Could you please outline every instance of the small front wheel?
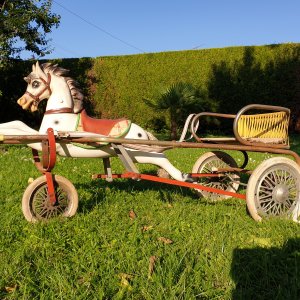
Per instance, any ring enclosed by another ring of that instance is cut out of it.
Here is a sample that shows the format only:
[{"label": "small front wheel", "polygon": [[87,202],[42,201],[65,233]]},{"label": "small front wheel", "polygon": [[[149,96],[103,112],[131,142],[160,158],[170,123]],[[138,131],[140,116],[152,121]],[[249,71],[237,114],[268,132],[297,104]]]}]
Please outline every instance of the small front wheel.
[{"label": "small front wheel", "polygon": [[283,157],[273,157],[261,163],[252,173],[248,183],[246,194],[247,207],[253,219],[260,222],[262,220],[261,215],[267,218],[274,217],[291,217],[295,220],[299,217],[300,213],[299,207],[300,187],[300,168],[293,160]]},{"label": "small front wheel", "polygon": [[78,195],[76,190],[73,184],[67,179],[61,176],[57,175],[53,175],[54,188],[55,190],[56,204],[51,207],[50,202],[46,177],[47,176],[43,175],[32,182],[27,188],[23,196],[22,203],[22,210],[26,220],[33,223],[39,220],[42,221],[48,221],[59,216],[64,217],[71,217],[75,215],[78,205]]}]

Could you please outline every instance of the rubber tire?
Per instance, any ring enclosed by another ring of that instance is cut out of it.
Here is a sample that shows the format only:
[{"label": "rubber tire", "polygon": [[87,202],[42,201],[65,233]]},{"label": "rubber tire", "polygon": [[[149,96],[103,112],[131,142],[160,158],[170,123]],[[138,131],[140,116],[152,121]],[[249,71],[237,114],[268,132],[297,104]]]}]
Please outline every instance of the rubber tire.
[{"label": "rubber tire", "polygon": [[[290,159],[285,157],[274,157],[266,160],[261,163],[254,171],[251,175],[247,185],[246,196],[247,207],[249,212],[254,220],[259,222],[262,221],[262,217],[258,213],[257,207],[256,206],[255,195],[258,183],[260,178],[266,170],[272,166],[277,165],[281,165],[283,164],[288,165],[296,171],[299,175],[298,179],[300,182],[300,166]],[[297,219],[300,214],[300,205],[298,200],[298,203],[293,211],[292,216],[293,220]],[[300,188],[300,183],[299,186]]]},{"label": "rubber tire", "polygon": [[[22,202],[22,210],[25,217],[27,221],[34,223],[38,221],[39,219],[35,217],[32,211],[30,206],[31,200],[36,190],[40,188],[43,184],[47,183],[46,176],[44,175],[35,180],[28,186],[23,195]],[[77,210],[78,206],[78,195],[76,189],[72,183],[66,178],[59,175],[53,175],[53,179],[54,183],[56,182],[65,185],[69,191],[69,195],[71,195],[71,207],[68,212],[65,213],[60,216],[64,217],[70,217],[74,216]]]},{"label": "rubber tire", "polygon": [[[228,154],[224,152],[220,151],[213,151],[205,154],[200,157],[193,166],[192,173],[199,173],[199,169],[205,164],[205,161],[207,161],[211,158],[215,156],[217,158],[215,159],[220,159],[222,160],[231,167],[236,168],[238,167],[237,164],[233,158]],[[194,189],[196,193],[199,197],[204,197],[211,198],[211,193],[209,192],[197,189]],[[227,191],[235,193],[238,189],[240,185],[236,183],[232,183],[234,188],[228,188]],[[232,198],[230,196],[219,194],[217,199],[215,199],[215,200]],[[239,181],[240,177],[239,178],[239,173],[232,173],[234,176],[235,181]]]}]

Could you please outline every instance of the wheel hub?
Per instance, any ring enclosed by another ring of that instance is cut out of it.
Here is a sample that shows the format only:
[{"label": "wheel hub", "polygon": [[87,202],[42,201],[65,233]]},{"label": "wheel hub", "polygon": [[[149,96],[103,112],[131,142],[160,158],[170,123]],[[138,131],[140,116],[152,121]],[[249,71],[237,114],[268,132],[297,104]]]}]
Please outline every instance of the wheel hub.
[{"label": "wheel hub", "polygon": [[272,194],[273,198],[273,200],[277,203],[284,203],[288,198],[289,194],[289,190],[287,186],[282,184],[278,184],[274,189]]}]

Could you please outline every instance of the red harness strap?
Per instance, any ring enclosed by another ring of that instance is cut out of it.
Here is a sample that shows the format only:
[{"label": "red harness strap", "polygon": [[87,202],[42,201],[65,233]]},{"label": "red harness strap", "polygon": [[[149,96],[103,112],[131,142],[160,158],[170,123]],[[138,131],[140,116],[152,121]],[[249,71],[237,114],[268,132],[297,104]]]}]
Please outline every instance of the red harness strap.
[{"label": "red harness strap", "polygon": [[48,134],[48,139],[45,144],[43,143],[42,142],[43,154],[43,167],[42,165],[39,158],[38,151],[34,149],[32,149],[32,151],[35,163],[39,171],[40,171],[46,176],[49,198],[50,204],[51,206],[55,205],[56,201],[55,191],[53,179],[51,172],[55,165],[56,159],[56,145],[55,140],[54,131],[52,128],[48,128],[47,132]]},{"label": "red harness strap", "polygon": [[73,109],[69,108],[57,108],[59,109],[54,109],[46,111],[44,114],[45,115],[53,114],[68,113],[74,113]]},{"label": "red harness strap", "polygon": [[24,93],[30,95],[34,100],[34,105],[37,106],[41,100],[38,98],[48,89],[51,96],[52,92],[50,88],[51,79],[51,75],[49,72],[47,75],[48,79],[47,83],[43,78],[39,77],[40,80],[45,84],[45,88],[39,93],[36,96],[27,91]]}]

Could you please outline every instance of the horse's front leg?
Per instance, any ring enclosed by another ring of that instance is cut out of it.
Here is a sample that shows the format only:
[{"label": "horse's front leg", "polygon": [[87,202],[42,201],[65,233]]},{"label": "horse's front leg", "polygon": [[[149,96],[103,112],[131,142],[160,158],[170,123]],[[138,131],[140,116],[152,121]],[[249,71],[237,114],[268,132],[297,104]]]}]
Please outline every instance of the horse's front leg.
[{"label": "horse's front leg", "polygon": [[162,153],[145,152],[139,151],[128,151],[129,154],[133,161],[133,162],[137,163],[146,164],[151,164],[155,165],[164,169],[176,180],[186,182],[193,182],[193,179],[189,174],[183,173],[173,166],[164,154]]}]

